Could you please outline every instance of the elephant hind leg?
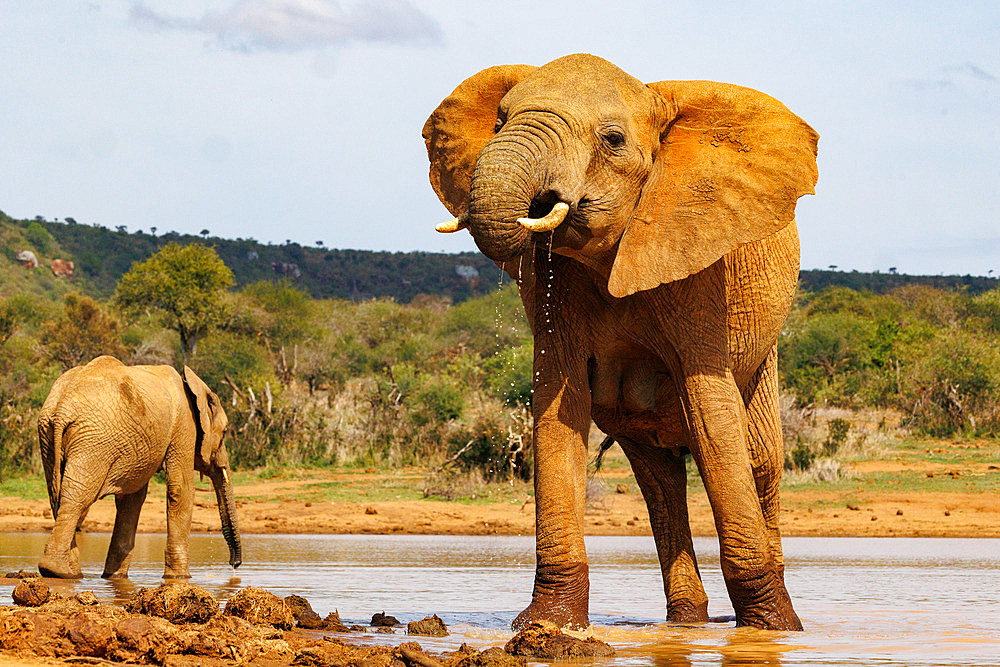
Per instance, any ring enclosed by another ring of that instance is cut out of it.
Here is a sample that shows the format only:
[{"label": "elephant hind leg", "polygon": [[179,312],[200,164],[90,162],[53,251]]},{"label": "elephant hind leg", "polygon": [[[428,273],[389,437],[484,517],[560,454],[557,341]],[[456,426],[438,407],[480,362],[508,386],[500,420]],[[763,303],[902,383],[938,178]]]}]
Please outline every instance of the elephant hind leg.
[{"label": "elephant hind leg", "polygon": [[783,581],[784,565],[779,524],[780,512],[780,486],[783,464],[783,446],[777,380],[777,354],[775,345],[770,351],[758,371],[756,381],[748,387],[750,391],[746,398],[748,429],[748,443],[755,484],[767,532],[771,556]]},{"label": "elephant hind leg", "polygon": [[692,542],[686,499],[686,469],[684,455],[665,449],[623,439],[620,443],[630,462],[648,508],[652,530],[660,562],[667,604],[667,620],[677,622],[708,622],[707,604],[708,599],[703,587]]},{"label": "elephant hind leg", "polygon": [[123,494],[115,497],[116,507],[116,519],[103,573],[102,578],[127,578],[130,563],[135,541],[135,536],[140,512],[146,496],[148,487],[148,483],[138,490],[130,494]]},{"label": "elephant hind leg", "polygon": [[86,471],[67,466],[60,488],[58,503],[58,513],[55,517],[54,527],[46,543],[44,554],[38,565],[39,572],[46,577],[75,579],[82,577],[82,571],[80,566],[75,534],[82,517],[97,498],[100,492],[100,482],[88,481]]}]

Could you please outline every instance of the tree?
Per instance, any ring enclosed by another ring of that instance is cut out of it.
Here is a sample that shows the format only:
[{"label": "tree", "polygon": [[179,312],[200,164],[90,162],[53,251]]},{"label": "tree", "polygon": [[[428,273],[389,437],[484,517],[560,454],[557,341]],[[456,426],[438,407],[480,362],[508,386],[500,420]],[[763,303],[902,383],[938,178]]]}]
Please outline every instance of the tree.
[{"label": "tree", "polygon": [[103,354],[121,357],[125,351],[119,335],[119,324],[117,319],[105,312],[98,302],[87,296],[71,293],[64,297],[64,314],[59,318],[45,324],[40,341],[49,358],[61,363],[65,371]]},{"label": "tree", "polygon": [[202,238],[207,238],[210,232],[208,229],[202,229],[199,233],[204,237]]},{"label": "tree", "polygon": [[212,248],[197,244],[182,246],[171,242],[147,260],[135,263],[119,282],[114,299],[126,314],[137,315],[148,311],[161,315],[164,325],[177,331],[180,337],[185,361],[195,353],[198,340],[220,322],[224,316],[224,292],[234,284],[233,274]]}]

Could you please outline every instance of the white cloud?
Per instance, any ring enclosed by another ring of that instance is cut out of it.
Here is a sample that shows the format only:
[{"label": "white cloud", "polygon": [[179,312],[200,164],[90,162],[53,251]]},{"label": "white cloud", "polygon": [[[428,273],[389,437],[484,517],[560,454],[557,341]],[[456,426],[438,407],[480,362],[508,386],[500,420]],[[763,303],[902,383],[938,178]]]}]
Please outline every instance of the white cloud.
[{"label": "white cloud", "polygon": [[436,41],[440,36],[440,29],[433,19],[404,0],[371,0],[350,3],[346,8],[336,0],[237,0],[229,9],[222,11],[209,11],[199,18],[177,17],[158,12],[139,2],[133,4],[130,19],[133,25],[155,29],[169,29],[201,32],[213,35],[223,48],[240,51],[296,51],[342,45],[351,41],[404,43]]}]

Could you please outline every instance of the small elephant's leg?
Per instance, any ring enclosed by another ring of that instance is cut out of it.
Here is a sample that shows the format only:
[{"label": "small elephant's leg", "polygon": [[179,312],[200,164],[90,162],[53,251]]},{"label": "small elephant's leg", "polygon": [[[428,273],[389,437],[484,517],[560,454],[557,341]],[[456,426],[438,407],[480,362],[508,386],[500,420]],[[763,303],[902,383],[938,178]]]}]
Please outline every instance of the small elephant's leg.
[{"label": "small elephant's leg", "polygon": [[783,448],[777,380],[777,354],[775,345],[771,350],[758,372],[758,377],[747,403],[748,433],[748,443],[757,491],[768,533],[772,559],[775,561],[783,580],[784,566],[779,524],[780,506],[779,492],[783,465]]},{"label": "small elephant's leg", "polygon": [[188,558],[191,521],[192,517],[194,484],[193,451],[187,456],[172,457],[170,450],[164,465],[166,477],[167,515],[167,541],[165,553],[164,579],[189,578],[189,562]]},{"label": "small elephant's leg", "polygon": [[88,471],[79,470],[72,463],[66,467],[63,475],[59,498],[58,510],[52,532],[47,540],[43,556],[38,565],[39,572],[45,577],[62,578],[82,578],[82,571],[79,559],[75,533],[81,517],[96,500],[100,491],[99,483],[88,481]]},{"label": "small elephant's leg", "polygon": [[684,456],[666,449],[639,444],[623,439],[619,443],[630,462],[648,508],[652,530],[660,562],[667,603],[667,620],[678,622],[706,622],[708,618],[707,607],[708,599],[703,587],[692,542],[686,499],[686,469]]},{"label": "small elephant's leg", "polygon": [[116,516],[114,528],[106,559],[103,578],[127,578],[129,566],[131,559],[140,512],[147,493],[148,483],[134,493],[115,496],[116,508]]}]

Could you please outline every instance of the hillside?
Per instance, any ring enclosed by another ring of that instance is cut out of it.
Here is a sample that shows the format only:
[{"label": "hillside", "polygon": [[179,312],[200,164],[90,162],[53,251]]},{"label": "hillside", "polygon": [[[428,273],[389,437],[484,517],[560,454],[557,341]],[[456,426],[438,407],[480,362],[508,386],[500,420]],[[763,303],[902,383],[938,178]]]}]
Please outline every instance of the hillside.
[{"label": "hillside", "polygon": [[[355,300],[374,297],[389,297],[406,304],[419,294],[447,296],[457,303],[495,290],[499,282],[500,270],[481,253],[381,252],[311,247],[292,242],[281,245],[263,244],[252,239],[228,239],[169,233],[159,235],[79,224],[69,218],[64,222],[13,219],[0,212],[0,252],[13,264],[16,251],[33,249],[44,269],[52,258],[72,259],[77,266],[71,282],[93,296],[108,297],[119,279],[135,261],[144,260],[168,243],[188,244],[194,242],[210,244],[232,270],[239,285],[286,276],[315,298],[343,298]],[[916,284],[945,289],[963,289],[974,295],[998,286],[997,278],[977,276],[919,276],[890,273],[805,270],[800,273],[800,288],[812,292],[833,285],[882,294],[902,286]],[[45,280],[58,292],[65,281]]]}]

